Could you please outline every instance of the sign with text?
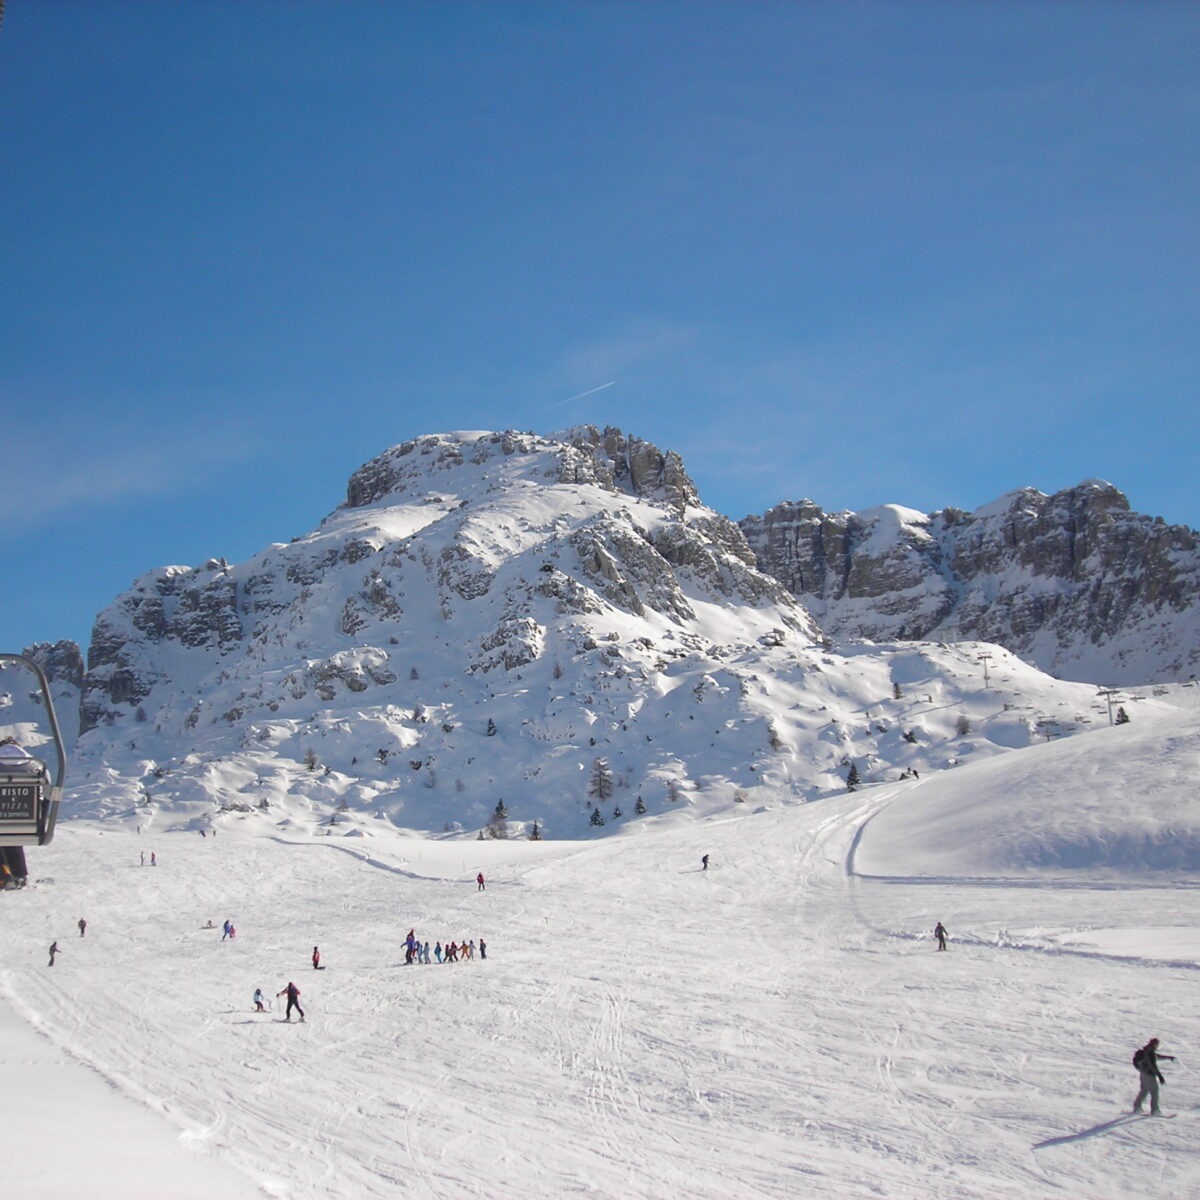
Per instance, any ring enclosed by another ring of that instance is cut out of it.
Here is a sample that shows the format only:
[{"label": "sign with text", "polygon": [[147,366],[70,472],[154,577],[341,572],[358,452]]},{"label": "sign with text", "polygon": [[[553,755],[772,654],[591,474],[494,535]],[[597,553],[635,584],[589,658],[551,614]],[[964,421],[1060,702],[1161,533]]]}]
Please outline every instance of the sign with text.
[{"label": "sign with text", "polygon": [[31,822],[36,820],[39,785],[34,782],[0,782],[0,822],[7,821]]}]

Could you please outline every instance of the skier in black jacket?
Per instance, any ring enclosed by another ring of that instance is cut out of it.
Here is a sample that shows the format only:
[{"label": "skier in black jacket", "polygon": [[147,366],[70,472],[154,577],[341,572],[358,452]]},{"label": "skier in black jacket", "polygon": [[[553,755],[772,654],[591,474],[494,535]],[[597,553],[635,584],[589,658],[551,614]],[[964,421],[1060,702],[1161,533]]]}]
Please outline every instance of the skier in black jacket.
[{"label": "skier in black jacket", "polygon": [[278,992],[277,996],[287,995],[286,1020],[290,1021],[293,1006],[299,1014],[301,1022],[305,1020],[305,1016],[298,999],[301,990],[290,980],[285,988]]},{"label": "skier in black jacket", "polygon": [[1149,1096],[1151,1103],[1151,1115],[1160,1115],[1159,1092],[1159,1084],[1166,1084],[1158,1066],[1158,1059],[1174,1060],[1173,1056],[1158,1053],[1159,1039],[1155,1037],[1134,1054],[1134,1064],[1139,1071],[1140,1088],[1134,1103],[1132,1112],[1141,1112],[1144,1099]]}]

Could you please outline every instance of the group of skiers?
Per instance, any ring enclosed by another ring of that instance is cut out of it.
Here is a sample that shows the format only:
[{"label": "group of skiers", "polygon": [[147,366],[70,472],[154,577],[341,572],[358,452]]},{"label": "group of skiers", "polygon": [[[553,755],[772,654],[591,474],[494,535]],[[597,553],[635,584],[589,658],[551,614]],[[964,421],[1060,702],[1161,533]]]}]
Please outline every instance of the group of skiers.
[{"label": "group of skiers", "polygon": [[439,963],[460,961],[474,958],[477,949],[481,959],[487,959],[487,943],[481,936],[477,945],[474,939],[464,941],[459,943],[452,940],[443,945],[440,941],[436,943],[431,954],[429,941],[423,942],[416,937],[414,930],[410,929],[405,940],[405,964],[421,963],[428,964],[435,960]]}]

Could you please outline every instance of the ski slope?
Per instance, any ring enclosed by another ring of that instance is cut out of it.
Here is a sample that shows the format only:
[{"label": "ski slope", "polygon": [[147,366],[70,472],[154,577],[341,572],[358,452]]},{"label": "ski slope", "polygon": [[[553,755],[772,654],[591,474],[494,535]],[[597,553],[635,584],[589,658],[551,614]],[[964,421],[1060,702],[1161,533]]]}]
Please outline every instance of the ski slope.
[{"label": "ski slope", "polygon": [[[808,804],[742,805],[700,820],[681,812],[590,843],[490,841],[401,836],[261,838],[255,823],[223,816],[216,836],[85,820],[62,825],[53,847],[31,854],[32,887],[0,896],[0,1051],[10,1083],[9,1131],[30,1148],[9,1180],[21,1196],[359,1198],[833,1198],[1162,1197],[1200,1194],[1197,974],[1200,934],[1192,868],[1154,858],[1155,836],[1104,871],[1012,859],[1011,813],[1033,844],[1089,844],[1110,793],[1113,829],[1164,822],[1183,835],[1197,808],[1172,772],[1200,748],[1196,722],[1184,714],[1168,728],[1127,726],[1011,754],[913,783],[884,785]],[[1171,1055],[1164,1103],[1178,1121],[1125,1118],[1137,1085],[1129,1054],[1153,1034]],[[486,938],[487,961],[404,966],[402,940],[410,926],[431,942]],[[294,978],[309,1016],[304,1024],[250,1011],[255,986],[273,996]],[[930,930],[939,918],[950,928],[950,951],[937,954]],[[1157,797],[1134,813],[1118,801],[1129,795]],[[1030,804],[1030,778],[1055,804]],[[49,970],[44,950],[56,937],[63,953]],[[308,965],[317,943],[327,970]],[[239,933],[221,942],[226,917]]]}]

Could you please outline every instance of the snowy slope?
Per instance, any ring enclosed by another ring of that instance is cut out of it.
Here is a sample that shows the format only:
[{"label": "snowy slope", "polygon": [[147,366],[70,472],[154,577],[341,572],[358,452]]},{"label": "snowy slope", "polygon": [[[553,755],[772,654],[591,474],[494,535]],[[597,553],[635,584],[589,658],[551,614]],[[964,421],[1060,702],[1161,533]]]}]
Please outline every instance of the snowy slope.
[{"label": "snowy slope", "polygon": [[[593,841],[532,842],[413,836],[386,826],[368,841],[293,824],[272,833],[251,814],[223,813],[203,838],[175,813],[154,808],[142,826],[77,819],[30,859],[42,883],[0,897],[0,997],[10,1009],[0,1051],[38,1063],[57,1045],[112,1085],[104,1097],[74,1098],[68,1066],[36,1067],[21,1078],[32,1096],[94,1126],[147,1109],[157,1121],[160,1161],[188,1162],[187,1172],[236,1171],[253,1193],[273,1197],[793,1197],[1179,1197],[1200,1193],[1195,985],[1200,939],[1190,862],[1177,862],[1169,842],[1191,839],[1200,806],[1184,772],[1199,738],[1194,690],[1179,689],[1135,705],[1135,720],[910,780],[799,803],[782,790],[764,804],[675,808]],[[23,1167],[22,1196],[159,1197],[162,1178],[98,1172],[103,1152],[90,1143]],[[1153,1033],[1163,1038],[1172,1122],[1123,1118],[1137,1084],[1128,1054]],[[487,961],[405,967],[400,942],[409,927],[431,940],[486,938]],[[310,1017],[302,1026],[248,1011],[254,986],[276,992],[294,978]],[[929,931],[939,918],[951,929],[950,953],[935,954]],[[18,1108],[7,1120],[18,1138],[33,1117]],[[43,956],[52,937],[64,948],[52,971]],[[225,917],[239,927],[236,940],[220,942]],[[1131,828],[1142,836],[1137,856],[1125,852]],[[318,942],[327,970],[307,965]],[[212,1195],[249,1194],[213,1183]],[[138,865],[152,848],[160,865]]]},{"label": "snowy slope", "polygon": [[[512,832],[571,839],[606,836],[631,819],[685,806],[700,815],[786,796],[813,799],[842,791],[852,765],[869,782],[927,773],[1087,728],[1106,717],[1091,685],[1056,682],[999,648],[980,643],[828,643],[782,585],[758,571],[739,529],[701,504],[677,460],[618,432],[584,429],[551,438],[511,433],[436,434],[390,449],[351,476],[347,501],[305,537],[270,547],[248,561],[150,571],[98,618],[85,690],[84,720],[68,802],[72,813],[143,823],[154,813],[173,813],[199,828],[223,811],[246,811],[267,831],[335,826],[367,838],[386,826],[437,833],[488,829],[502,804]],[[887,509],[892,525],[913,514]]]}]

